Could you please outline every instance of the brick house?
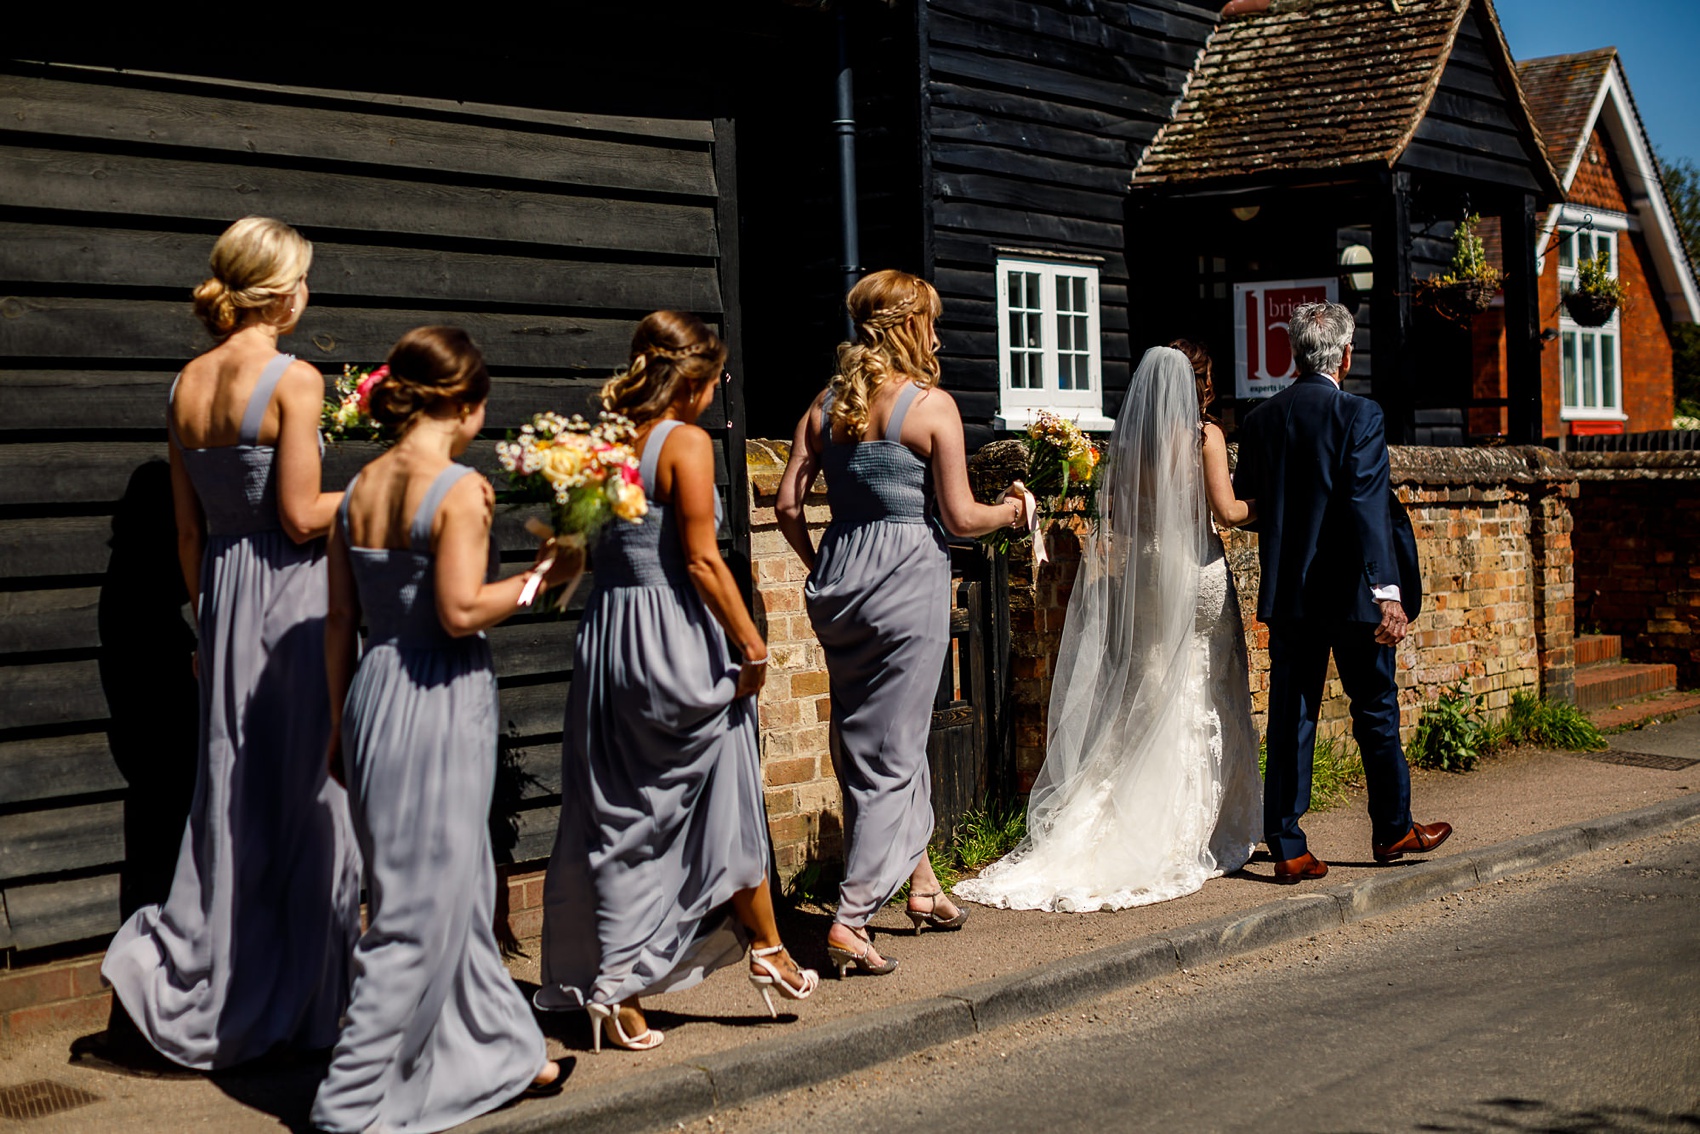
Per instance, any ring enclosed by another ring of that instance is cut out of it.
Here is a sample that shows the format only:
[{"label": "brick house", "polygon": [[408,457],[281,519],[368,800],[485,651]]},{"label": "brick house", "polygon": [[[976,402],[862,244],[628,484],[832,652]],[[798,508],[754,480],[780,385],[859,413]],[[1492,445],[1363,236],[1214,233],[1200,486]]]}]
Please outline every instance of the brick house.
[{"label": "brick house", "polygon": [[[1700,320],[1700,292],[1616,48],[1605,49],[1524,61],[1518,65],[1519,80],[1565,191],[1565,203],[1544,213],[1540,223],[1539,298],[1544,348],[1541,357],[1543,433],[1547,438],[1671,429],[1674,397],[1670,330],[1675,323]],[[1584,327],[1571,318],[1560,298],[1574,281],[1577,262],[1601,251],[1607,252],[1626,291],[1623,307],[1599,328]],[[1478,394],[1491,394],[1505,382],[1493,343],[1499,337],[1498,310],[1485,315],[1476,326]],[[1475,410],[1471,432],[1492,432],[1490,424]]]}]

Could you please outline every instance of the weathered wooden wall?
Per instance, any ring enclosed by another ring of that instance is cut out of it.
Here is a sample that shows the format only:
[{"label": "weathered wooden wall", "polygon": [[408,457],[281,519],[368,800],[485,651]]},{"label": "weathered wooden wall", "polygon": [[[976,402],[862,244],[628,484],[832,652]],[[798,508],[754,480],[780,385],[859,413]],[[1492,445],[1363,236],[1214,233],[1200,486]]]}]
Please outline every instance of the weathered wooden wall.
[{"label": "weathered wooden wall", "polygon": [[[488,437],[498,437],[536,410],[590,411],[599,382],[623,361],[634,319],[658,306],[691,310],[720,321],[734,305],[730,125],[706,115],[649,119],[394,94],[361,96],[331,90],[21,64],[0,65],[0,761],[0,948],[30,950],[98,937],[117,927],[122,885],[169,874],[193,777],[194,689],[186,667],[192,643],[175,574],[164,464],[166,391],[175,369],[208,344],[187,303],[217,232],[244,213],[284,217],[315,242],[311,310],[283,347],[333,374],[345,363],[376,364],[402,330],[424,323],[461,324],[482,344],[495,377]],[[494,630],[506,744],[497,848],[516,862],[546,856],[555,827],[559,736],[577,613],[562,619],[530,616]],[[326,457],[327,486],[340,487],[372,452],[353,446]],[[516,516],[498,524],[505,560],[530,559]],[[707,426],[742,453],[741,427],[717,406]],[[744,546],[748,514],[729,508],[728,546]],[[719,477],[742,503],[742,461],[729,473],[722,458]],[[489,439],[468,456],[481,470],[495,467]]]},{"label": "weathered wooden wall", "polygon": [[1086,257],[1099,268],[1105,413],[1114,416],[1130,377],[1132,360],[1153,342],[1131,341],[1128,305],[1129,254],[1138,256],[1143,238],[1125,229],[1128,182],[1139,155],[1166,121],[1220,7],[1169,0],[1085,5],[1062,0],[928,0],[921,12],[924,55],[923,182],[929,186],[928,261],[947,308],[940,333],[945,350],[945,386],[955,394],[969,428],[971,447],[990,439],[999,399],[995,264],[1001,246]]}]

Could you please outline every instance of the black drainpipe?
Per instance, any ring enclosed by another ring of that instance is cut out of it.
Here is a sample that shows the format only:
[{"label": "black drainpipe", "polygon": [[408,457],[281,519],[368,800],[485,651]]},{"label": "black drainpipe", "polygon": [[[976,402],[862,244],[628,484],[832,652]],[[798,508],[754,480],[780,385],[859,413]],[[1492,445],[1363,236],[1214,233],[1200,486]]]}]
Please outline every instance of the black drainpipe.
[{"label": "black drainpipe", "polygon": [[[861,276],[856,171],[856,125],[854,116],[853,75],[849,59],[848,0],[839,0],[836,10],[837,71],[836,78],[836,115],[833,125],[838,138],[839,189],[841,208],[841,232],[843,288],[847,294]],[[848,340],[855,341],[855,325],[846,311],[845,322]]]}]

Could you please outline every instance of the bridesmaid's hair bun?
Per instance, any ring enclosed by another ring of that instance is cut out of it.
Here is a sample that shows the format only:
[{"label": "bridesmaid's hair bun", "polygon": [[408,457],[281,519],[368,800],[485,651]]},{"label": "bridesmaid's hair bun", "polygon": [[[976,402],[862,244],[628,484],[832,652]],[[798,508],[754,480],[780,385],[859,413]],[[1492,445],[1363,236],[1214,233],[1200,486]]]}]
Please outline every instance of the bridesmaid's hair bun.
[{"label": "bridesmaid's hair bun", "polygon": [[699,391],[702,383],[719,378],[729,350],[717,334],[695,315],[672,311],[656,311],[642,319],[632,339],[628,367],[602,386],[601,399],[605,411],[623,415],[638,425],[658,417],[683,394]]},{"label": "bridesmaid's hair bun", "polygon": [[1201,419],[1207,422],[1216,423],[1216,418],[1209,412],[1216,396],[1213,384],[1213,359],[1203,346],[1185,338],[1175,340],[1167,345],[1186,356],[1194,372]]},{"label": "bridesmaid's hair bun", "polygon": [[385,362],[389,373],[371,390],[369,407],[372,418],[396,436],[405,433],[422,416],[477,406],[488,398],[491,382],[481,351],[463,329],[450,326],[423,326],[408,331],[394,344]]},{"label": "bridesmaid's hair bun", "polygon": [[216,339],[225,339],[243,323],[246,312],[262,310],[292,295],[310,269],[313,246],[290,225],[272,218],[248,215],[231,225],[216,241],[209,260],[212,275],[193,291],[194,312]]}]

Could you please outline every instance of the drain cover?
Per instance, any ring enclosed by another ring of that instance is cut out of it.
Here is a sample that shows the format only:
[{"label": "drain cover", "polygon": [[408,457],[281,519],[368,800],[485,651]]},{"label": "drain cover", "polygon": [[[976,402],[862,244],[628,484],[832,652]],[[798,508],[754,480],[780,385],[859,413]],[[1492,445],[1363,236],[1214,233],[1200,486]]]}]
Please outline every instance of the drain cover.
[{"label": "drain cover", "polygon": [[66,1084],[44,1079],[0,1088],[0,1117],[18,1120],[40,1118],[99,1101],[100,1096]]},{"label": "drain cover", "polygon": [[1598,762],[1669,771],[1683,770],[1700,763],[1700,759],[1687,758],[1628,751],[1606,750],[1597,752],[1576,753],[1584,758]]}]

